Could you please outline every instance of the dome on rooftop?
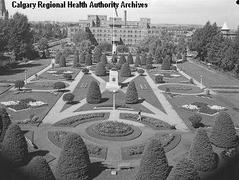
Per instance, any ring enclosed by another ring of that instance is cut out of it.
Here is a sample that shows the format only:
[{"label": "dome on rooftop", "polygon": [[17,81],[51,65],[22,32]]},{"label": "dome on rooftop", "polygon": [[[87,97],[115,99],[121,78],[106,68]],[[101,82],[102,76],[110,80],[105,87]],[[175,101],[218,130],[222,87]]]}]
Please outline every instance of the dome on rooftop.
[{"label": "dome on rooftop", "polygon": [[227,25],[225,21],[221,29],[221,30],[228,31],[230,30]]}]

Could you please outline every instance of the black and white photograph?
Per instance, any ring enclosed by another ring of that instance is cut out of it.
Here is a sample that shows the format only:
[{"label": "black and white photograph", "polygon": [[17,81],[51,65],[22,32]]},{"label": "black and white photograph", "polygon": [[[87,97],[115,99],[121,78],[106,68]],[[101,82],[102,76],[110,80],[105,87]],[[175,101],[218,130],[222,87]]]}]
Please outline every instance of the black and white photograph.
[{"label": "black and white photograph", "polygon": [[239,180],[239,0],[77,0],[0,0],[0,180]]}]

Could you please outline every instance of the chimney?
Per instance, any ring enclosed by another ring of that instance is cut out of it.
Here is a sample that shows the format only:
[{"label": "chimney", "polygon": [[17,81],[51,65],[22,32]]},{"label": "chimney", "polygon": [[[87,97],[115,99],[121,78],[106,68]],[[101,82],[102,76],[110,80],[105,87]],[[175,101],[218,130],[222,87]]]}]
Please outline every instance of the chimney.
[{"label": "chimney", "polygon": [[125,9],[124,14],[124,21],[126,27],[127,25],[127,11]]}]

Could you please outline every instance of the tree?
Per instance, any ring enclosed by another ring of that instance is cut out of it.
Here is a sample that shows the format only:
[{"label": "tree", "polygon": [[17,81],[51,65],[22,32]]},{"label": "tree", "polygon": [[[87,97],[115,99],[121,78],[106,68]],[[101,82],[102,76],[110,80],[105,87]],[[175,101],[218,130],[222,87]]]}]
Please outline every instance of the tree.
[{"label": "tree", "polygon": [[58,65],[60,63],[60,59],[62,55],[62,54],[59,50],[59,53],[58,51],[55,57],[55,61]]},{"label": "tree", "polygon": [[21,88],[23,88],[25,84],[26,83],[22,80],[18,80],[16,81],[15,82],[15,88],[19,88],[18,89],[20,92]]},{"label": "tree", "polygon": [[127,63],[130,64],[134,64],[133,57],[131,53],[129,53],[127,57]]},{"label": "tree", "polygon": [[237,146],[238,144],[238,137],[237,137],[235,128],[232,120],[231,119],[230,115],[225,112],[220,112],[216,118],[216,120],[214,126],[213,126],[210,138],[211,142],[216,146],[222,148],[232,148]]},{"label": "tree", "polygon": [[135,67],[137,67],[141,66],[141,60],[139,55],[137,53],[135,61]]},{"label": "tree", "polygon": [[212,146],[205,130],[201,128],[197,129],[196,135],[194,138],[189,151],[189,159],[191,159],[195,165],[195,168],[200,171],[210,171],[216,168],[217,166],[216,154],[213,151]]},{"label": "tree", "polygon": [[44,158],[40,156],[36,156],[30,161],[28,165],[24,166],[21,170],[22,170],[21,172],[23,175],[25,180],[55,180],[55,178],[52,171],[51,170],[48,164]]},{"label": "tree", "polygon": [[67,93],[63,95],[63,101],[66,101],[68,103],[72,103],[72,101],[73,101],[75,96],[74,95],[73,93]]},{"label": "tree", "polygon": [[125,102],[127,104],[134,104],[138,103],[138,94],[134,81],[131,81],[128,86],[126,93]]},{"label": "tree", "polygon": [[103,52],[112,52],[112,44],[108,42],[103,42],[98,45],[98,46],[101,50]]},{"label": "tree", "polygon": [[118,60],[118,64],[121,68],[122,65],[126,63],[126,60],[124,55],[121,55],[119,61]]},{"label": "tree", "polygon": [[112,63],[115,64],[117,63],[118,59],[117,55],[114,54],[112,57]]},{"label": "tree", "polygon": [[101,102],[101,93],[98,83],[96,81],[92,81],[90,84],[89,89],[88,87],[87,97],[86,99],[87,103],[92,104],[97,104]]},{"label": "tree", "polygon": [[170,70],[171,62],[171,58],[168,54],[164,59],[161,67],[162,70]]},{"label": "tree", "polygon": [[2,142],[4,138],[6,132],[8,128],[11,123],[11,121],[7,112],[5,108],[1,107],[0,108],[0,142]]},{"label": "tree", "polygon": [[80,56],[79,61],[81,64],[85,64],[86,62],[86,55],[83,53],[81,53]]},{"label": "tree", "polygon": [[54,87],[53,88],[58,90],[59,92],[61,88],[62,89],[66,88],[66,86],[64,82],[56,82],[55,84],[54,82]]},{"label": "tree", "polygon": [[98,63],[100,60],[100,58],[102,54],[102,51],[97,45],[94,50],[93,57],[93,61],[94,63]]},{"label": "tree", "polygon": [[144,54],[142,54],[141,59],[141,65],[146,65],[147,60],[147,56],[144,52]]},{"label": "tree", "polygon": [[193,127],[196,128],[198,128],[202,126],[201,120],[202,122],[202,118],[199,114],[195,114],[193,115],[188,118],[190,122],[191,122]]},{"label": "tree", "polygon": [[78,67],[80,62],[79,55],[79,51],[75,51],[73,63],[73,67]]},{"label": "tree", "polygon": [[144,151],[140,164],[139,170],[136,176],[136,180],[166,180],[168,175],[170,171],[170,167],[169,167],[167,159],[163,148],[159,140],[153,139],[152,139],[147,146]]},{"label": "tree", "polygon": [[81,137],[77,134],[70,134],[70,135],[66,137],[64,144],[57,163],[55,173],[56,179],[82,180],[88,180],[89,178],[89,171],[90,161],[88,152],[85,144]]},{"label": "tree", "polygon": [[0,19],[0,53],[3,52],[7,51],[7,47],[10,33],[9,35],[9,32],[11,27],[9,26],[9,22],[8,20]]},{"label": "tree", "polygon": [[48,42],[47,38],[43,38],[45,37],[41,38],[39,42],[38,43],[38,47],[40,51],[44,51],[49,48],[48,43]]},{"label": "tree", "polygon": [[105,66],[102,62],[98,62],[100,63],[97,63],[95,73],[97,76],[106,76],[106,70]]},{"label": "tree", "polygon": [[107,59],[106,54],[103,54],[100,59],[100,62],[104,64],[105,66],[107,63]]},{"label": "tree", "polygon": [[170,173],[167,179],[168,180],[198,180],[200,179],[199,174],[195,168],[195,167],[192,161],[186,158],[184,158],[178,162],[173,168]]},{"label": "tree", "polygon": [[130,67],[128,63],[124,63],[121,68],[120,73],[121,77],[131,77],[131,71]]},{"label": "tree", "polygon": [[60,59],[59,65],[61,66],[59,67],[66,67],[66,59],[64,55],[62,55]]},{"label": "tree", "polygon": [[2,154],[10,164],[12,166],[17,167],[22,166],[26,164],[28,159],[28,149],[26,140],[23,133],[18,125],[14,124],[11,124],[8,128],[5,135],[4,139],[2,143]]},{"label": "tree", "polygon": [[88,40],[84,40],[80,43],[79,47],[80,45],[79,49],[81,53],[89,53],[91,51],[91,47],[92,45],[90,41]]},{"label": "tree", "polygon": [[87,54],[86,55],[86,63],[85,61],[86,66],[91,66],[92,64],[92,55],[93,54],[89,53]]}]

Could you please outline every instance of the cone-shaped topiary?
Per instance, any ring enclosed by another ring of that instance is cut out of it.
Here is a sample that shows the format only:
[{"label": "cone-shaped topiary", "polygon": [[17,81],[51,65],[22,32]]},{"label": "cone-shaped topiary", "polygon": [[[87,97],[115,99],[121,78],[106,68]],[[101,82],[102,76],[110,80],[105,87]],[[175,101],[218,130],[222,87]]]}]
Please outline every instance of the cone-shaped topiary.
[{"label": "cone-shaped topiary", "polygon": [[119,61],[118,60],[118,65],[122,66],[122,65],[126,63],[126,60],[124,55],[121,55]]},{"label": "cone-shaped topiary", "polygon": [[75,51],[73,63],[73,67],[78,67],[80,62],[79,57],[79,52],[77,51]]},{"label": "cone-shaped topiary", "polygon": [[55,57],[55,61],[58,65],[60,63],[60,59],[62,55],[62,53],[61,52],[57,52],[56,56]]},{"label": "cone-shaped topiary", "polygon": [[141,60],[139,55],[137,53],[135,61],[135,67],[137,67],[141,66]]},{"label": "cone-shaped topiary", "polygon": [[61,151],[59,159],[56,166],[56,170],[55,173],[56,179],[73,180],[88,180],[89,178],[89,169],[90,161],[88,153],[86,146],[84,142],[80,136],[76,134],[70,134],[70,135],[66,137],[63,147],[62,151]]},{"label": "cone-shaped topiary", "polygon": [[121,77],[130,77],[131,75],[131,71],[130,67],[128,63],[124,63],[126,64],[123,64],[120,70],[120,73]]},{"label": "cone-shaped topiary", "polygon": [[86,66],[91,66],[92,64],[92,54],[88,53],[87,52],[86,59],[86,63],[85,61]]},{"label": "cone-shaped topiary", "polygon": [[87,103],[92,104],[97,104],[101,102],[101,93],[98,83],[95,81],[93,81],[90,83],[90,87],[89,85],[86,101],[87,99]]},{"label": "cone-shaped topiary", "polygon": [[130,64],[134,64],[133,57],[131,53],[129,53],[129,55],[127,57],[127,63]]},{"label": "cone-shaped topiary", "polygon": [[144,54],[142,54],[141,59],[141,65],[146,65],[147,60],[147,56],[144,52]]},{"label": "cone-shaped topiary", "polygon": [[171,59],[169,55],[167,55],[163,60],[161,67],[162,70],[170,70],[171,63]]},{"label": "cone-shaped topiary", "polygon": [[100,58],[102,54],[102,50],[97,46],[94,50],[93,57],[93,61],[94,63],[98,63],[100,60]]},{"label": "cone-shaped topiary", "polygon": [[191,159],[195,165],[195,168],[199,171],[209,171],[215,169],[217,166],[217,159],[216,155],[213,151],[212,146],[205,130],[201,128],[200,127],[197,131],[190,148],[189,155],[189,159]]},{"label": "cone-shaped topiary", "polygon": [[238,137],[237,137],[235,128],[230,116],[230,115],[225,112],[220,112],[216,118],[215,124],[214,124],[210,138],[211,141],[215,146],[223,148],[232,148],[237,146],[238,144]]},{"label": "cone-shaped topiary", "polygon": [[106,71],[105,64],[101,63],[103,62],[98,62],[100,63],[97,63],[95,73],[97,76],[106,76]]},{"label": "cone-shaped topiary", "polygon": [[134,81],[131,81],[129,84],[129,85],[126,92],[125,103],[130,104],[134,104],[138,102],[138,94]]},{"label": "cone-shaped topiary", "polygon": [[173,168],[170,173],[167,179],[168,180],[198,180],[200,179],[199,174],[195,168],[195,167],[192,161],[186,158],[185,158],[181,160],[173,167]]},{"label": "cone-shaped topiary", "polygon": [[11,121],[7,112],[5,108],[0,108],[0,142],[2,142],[4,138],[6,132],[8,128],[11,123]]},{"label": "cone-shaped topiary", "polygon": [[80,55],[79,61],[81,64],[85,64],[86,62],[86,55],[82,52]]},{"label": "cone-shaped topiary", "polygon": [[136,176],[136,180],[166,180],[167,177],[170,171],[170,167],[169,167],[165,153],[163,148],[159,140],[153,139],[152,139],[147,146],[144,151],[141,161],[140,165],[139,170]]},{"label": "cone-shaped topiary", "polygon": [[104,64],[105,66],[107,63],[107,58],[105,54],[103,54],[100,59],[100,62]]},{"label": "cone-shaped topiary", "polygon": [[60,58],[60,62],[59,63],[60,67],[66,67],[66,60],[64,55],[63,54]]},{"label": "cone-shaped topiary", "polygon": [[20,169],[22,169],[22,173],[24,177],[24,180],[55,180],[55,178],[52,171],[51,170],[48,164],[44,158],[40,156],[36,156],[38,157],[35,157],[30,161],[28,165],[27,165]]},{"label": "cone-shaped topiary", "polygon": [[146,62],[146,65],[152,65],[153,63],[153,59],[152,54],[149,54]]},{"label": "cone-shaped topiary", "polygon": [[28,159],[28,148],[26,140],[23,133],[18,125],[14,124],[11,124],[7,130],[3,141],[2,144],[2,154],[6,159],[12,166],[17,167],[22,166],[26,164]]}]

